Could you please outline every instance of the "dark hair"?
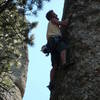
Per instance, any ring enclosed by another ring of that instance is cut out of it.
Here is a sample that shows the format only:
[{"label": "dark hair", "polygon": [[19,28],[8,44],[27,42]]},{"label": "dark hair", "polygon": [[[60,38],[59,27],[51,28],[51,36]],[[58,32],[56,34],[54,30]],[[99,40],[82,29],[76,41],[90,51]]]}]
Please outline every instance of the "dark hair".
[{"label": "dark hair", "polygon": [[52,17],[51,15],[53,11],[53,10],[51,10],[47,12],[46,17],[49,21]]}]

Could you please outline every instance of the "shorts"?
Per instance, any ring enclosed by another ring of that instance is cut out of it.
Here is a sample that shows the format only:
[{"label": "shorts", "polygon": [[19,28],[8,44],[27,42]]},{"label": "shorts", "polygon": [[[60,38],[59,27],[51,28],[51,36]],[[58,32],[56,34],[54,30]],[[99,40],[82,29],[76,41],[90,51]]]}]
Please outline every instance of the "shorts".
[{"label": "shorts", "polygon": [[63,52],[63,50],[68,48],[67,44],[63,41],[61,37],[57,36],[59,37],[50,37],[48,41],[48,45],[51,51],[51,56],[52,66],[55,66],[56,64],[58,67],[61,60],[60,59],[60,54],[62,50]]},{"label": "shorts", "polygon": [[60,57],[59,53],[55,52],[51,52],[51,58],[52,66],[56,68],[59,66],[60,62]]},{"label": "shorts", "polygon": [[53,36],[55,37],[50,37],[47,44],[48,44],[49,47],[52,53],[52,51],[57,51],[59,53],[63,50],[68,48],[67,43],[64,42],[60,36]]}]

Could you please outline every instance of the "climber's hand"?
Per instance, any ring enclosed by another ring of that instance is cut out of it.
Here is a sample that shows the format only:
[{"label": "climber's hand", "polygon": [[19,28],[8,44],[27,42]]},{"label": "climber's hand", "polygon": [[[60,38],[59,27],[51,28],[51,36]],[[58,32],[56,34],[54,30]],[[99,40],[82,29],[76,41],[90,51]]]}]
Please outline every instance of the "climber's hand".
[{"label": "climber's hand", "polygon": [[63,27],[67,27],[68,25],[68,21],[64,20],[66,21],[62,21],[62,25]]},{"label": "climber's hand", "polygon": [[69,17],[72,17],[72,13],[71,14],[70,12]]},{"label": "climber's hand", "polygon": [[72,19],[72,15],[74,14],[70,13],[68,17],[70,21]]}]

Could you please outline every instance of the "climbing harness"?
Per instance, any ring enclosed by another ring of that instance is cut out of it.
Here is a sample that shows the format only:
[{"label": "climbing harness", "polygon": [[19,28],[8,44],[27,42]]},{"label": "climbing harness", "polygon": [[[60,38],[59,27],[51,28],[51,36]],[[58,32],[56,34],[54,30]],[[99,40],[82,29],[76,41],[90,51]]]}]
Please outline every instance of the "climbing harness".
[{"label": "climbing harness", "polygon": [[[45,54],[46,54],[46,56],[50,55],[48,54],[55,50],[57,46],[61,40],[62,38],[59,36],[54,36],[50,38],[50,42],[49,42],[41,47],[41,51]],[[52,42],[52,43],[51,44],[51,42]]]}]

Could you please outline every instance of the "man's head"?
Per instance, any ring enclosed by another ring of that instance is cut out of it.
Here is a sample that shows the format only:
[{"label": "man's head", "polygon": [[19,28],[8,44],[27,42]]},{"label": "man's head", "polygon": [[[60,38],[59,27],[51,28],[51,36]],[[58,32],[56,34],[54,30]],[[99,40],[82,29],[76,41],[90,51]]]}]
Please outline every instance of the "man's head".
[{"label": "man's head", "polygon": [[46,17],[49,21],[50,20],[53,18],[57,18],[58,20],[57,16],[53,10],[51,10],[47,12]]}]

